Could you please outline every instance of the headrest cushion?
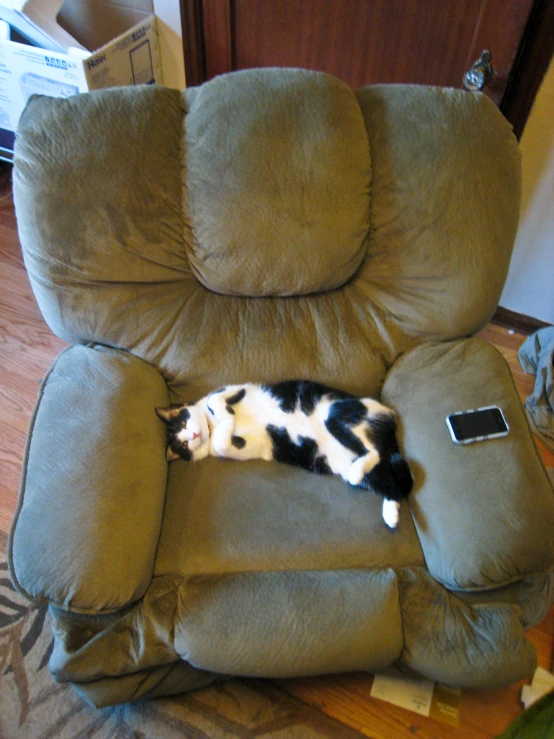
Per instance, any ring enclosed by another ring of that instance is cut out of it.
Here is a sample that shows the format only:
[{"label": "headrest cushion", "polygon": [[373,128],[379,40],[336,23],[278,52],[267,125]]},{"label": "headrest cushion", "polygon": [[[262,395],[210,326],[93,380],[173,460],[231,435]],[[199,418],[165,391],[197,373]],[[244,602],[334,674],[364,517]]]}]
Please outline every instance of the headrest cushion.
[{"label": "headrest cushion", "polygon": [[195,274],[206,287],[219,293],[250,296],[299,295],[333,289],[344,284],[356,271],[364,257],[369,223],[369,192],[371,176],[369,146],[362,115],[353,91],[339,80],[322,73],[293,69],[257,69],[224,75],[186,92],[185,205],[191,229],[187,236],[187,252]]}]

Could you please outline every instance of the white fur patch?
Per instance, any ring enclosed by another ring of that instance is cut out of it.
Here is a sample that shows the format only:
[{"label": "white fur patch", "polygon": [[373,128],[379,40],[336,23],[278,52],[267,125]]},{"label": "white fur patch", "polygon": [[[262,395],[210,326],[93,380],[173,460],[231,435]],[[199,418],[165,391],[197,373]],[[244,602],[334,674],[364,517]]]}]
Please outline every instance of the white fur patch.
[{"label": "white fur patch", "polygon": [[400,504],[396,501],[384,498],[383,505],[382,513],[383,519],[387,525],[391,528],[396,528],[399,522],[399,516]]}]

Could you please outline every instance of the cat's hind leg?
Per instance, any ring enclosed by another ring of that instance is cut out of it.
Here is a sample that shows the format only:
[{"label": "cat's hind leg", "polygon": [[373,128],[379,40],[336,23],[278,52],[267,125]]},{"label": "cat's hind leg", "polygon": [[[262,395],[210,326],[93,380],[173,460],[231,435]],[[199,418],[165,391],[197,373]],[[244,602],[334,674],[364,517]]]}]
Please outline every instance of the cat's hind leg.
[{"label": "cat's hind leg", "polygon": [[[366,454],[354,460],[350,467],[348,474],[348,481],[351,485],[358,486],[375,491],[374,486],[371,485],[369,473],[375,468],[380,461],[380,457],[376,449],[372,449]],[[398,501],[383,497],[382,516],[384,521],[389,528],[393,529],[398,526],[400,505]]]},{"label": "cat's hind leg", "polygon": [[348,471],[347,481],[354,486],[359,486],[363,482],[365,475],[371,471],[380,460],[377,450],[373,448],[364,455],[359,457],[353,461]]},{"label": "cat's hind leg", "polygon": [[399,522],[399,518],[400,502],[386,498],[383,500],[382,515],[383,519],[387,525],[391,528],[396,528]]}]

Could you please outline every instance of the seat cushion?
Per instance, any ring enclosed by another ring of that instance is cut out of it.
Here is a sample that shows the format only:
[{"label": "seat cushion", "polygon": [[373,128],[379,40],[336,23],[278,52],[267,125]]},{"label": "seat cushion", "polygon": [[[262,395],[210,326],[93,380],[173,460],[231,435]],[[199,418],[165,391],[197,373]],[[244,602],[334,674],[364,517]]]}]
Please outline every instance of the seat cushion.
[{"label": "seat cushion", "polygon": [[156,575],[178,574],[185,577],[247,572],[322,570],[416,566],[425,563],[407,504],[402,507],[400,527],[392,532],[384,523],[381,516],[382,499],[372,493],[350,486],[337,476],[319,476],[288,465],[258,460],[245,462],[209,458],[198,463],[189,463],[180,460],[170,464],[167,498],[155,570]]},{"label": "seat cushion", "polygon": [[394,568],[423,565],[424,560],[407,503],[402,507],[400,527],[392,532],[381,519],[382,500],[373,494],[350,486],[338,477],[320,476],[280,463],[259,461],[240,462],[208,458],[196,464],[179,460],[170,465],[167,499],[155,570],[155,578],[180,577],[175,647],[182,658],[201,670],[247,675],[295,676],[345,670],[378,669],[399,658],[402,641],[397,581]]},{"label": "seat cushion", "polygon": [[[398,409],[403,427],[405,450],[414,474],[414,489],[410,497],[410,504],[429,573],[449,589],[464,591],[490,590],[530,577],[547,573],[554,567],[554,494],[533,439],[507,364],[497,349],[479,339],[470,339],[435,345],[423,345],[401,357],[389,372],[383,388],[383,401]],[[445,421],[447,415],[460,410],[495,404],[503,408],[510,430],[508,436],[462,446],[452,443]]]},{"label": "seat cushion", "polygon": [[362,115],[353,91],[341,81],[325,74],[303,70],[263,69],[225,75],[187,93],[185,198],[191,225],[186,249],[197,276],[209,289],[226,294],[256,296],[305,294],[340,287],[355,273],[365,255],[369,218],[370,163],[369,146]]},{"label": "seat cushion", "polygon": [[214,672],[265,677],[296,677],[306,675],[382,668],[399,657],[403,641],[397,579],[393,569],[378,570],[358,570],[243,573],[189,578],[182,583],[175,629],[175,648],[181,657],[197,668]]}]

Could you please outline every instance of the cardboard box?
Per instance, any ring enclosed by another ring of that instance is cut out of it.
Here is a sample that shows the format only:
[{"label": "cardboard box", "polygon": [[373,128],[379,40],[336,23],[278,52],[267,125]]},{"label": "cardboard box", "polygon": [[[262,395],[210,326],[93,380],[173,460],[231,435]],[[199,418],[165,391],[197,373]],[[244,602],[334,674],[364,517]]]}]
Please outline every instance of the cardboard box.
[{"label": "cardboard box", "polygon": [[58,52],[66,52],[69,47],[79,47],[80,45],[66,30],[59,25],[57,18],[64,3],[64,0],[15,0],[0,0],[0,19],[5,21],[32,45]]},{"label": "cardboard box", "polygon": [[[155,16],[115,3],[92,2],[92,0],[74,0],[70,4],[69,23],[82,24],[77,30],[80,47],[70,47],[64,52],[35,47],[11,40],[9,25],[0,20],[0,158],[11,160],[17,124],[28,99],[33,93],[64,97],[91,90],[116,86],[163,83]],[[110,32],[118,34],[97,46]],[[85,22],[87,17],[92,17],[94,22],[87,26]],[[70,37],[77,38],[77,34],[71,28]],[[87,44],[87,35],[94,43]]]}]

